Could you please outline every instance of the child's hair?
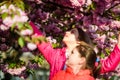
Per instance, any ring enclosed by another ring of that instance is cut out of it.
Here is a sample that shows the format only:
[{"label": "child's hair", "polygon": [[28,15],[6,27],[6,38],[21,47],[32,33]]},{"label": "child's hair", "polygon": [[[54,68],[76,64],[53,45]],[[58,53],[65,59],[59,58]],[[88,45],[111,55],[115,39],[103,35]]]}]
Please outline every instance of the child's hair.
[{"label": "child's hair", "polygon": [[[92,70],[91,71],[91,75],[95,77],[94,75],[94,71],[96,68],[95,69],[95,64],[97,57],[97,56],[94,50],[91,46],[86,43],[82,41],[80,43],[76,48],[80,54],[82,56],[80,57],[85,57],[86,61],[86,69]],[[97,70],[96,69],[96,71],[97,71]],[[96,73],[95,72],[95,74],[96,74]]]},{"label": "child's hair", "polygon": [[88,44],[92,46],[93,44],[88,34],[84,31],[82,30],[84,29],[78,28],[77,28],[79,35],[78,39],[81,41],[83,41]]},{"label": "child's hair", "polygon": [[[78,35],[79,33],[78,39],[79,41],[83,41],[88,44],[92,46],[93,44],[91,39],[89,35],[88,36],[88,32],[87,34],[82,28],[78,27],[73,27],[76,28],[78,31]],[[72,26],[66,30],[70,31],[72,28],[73,30]]]}]

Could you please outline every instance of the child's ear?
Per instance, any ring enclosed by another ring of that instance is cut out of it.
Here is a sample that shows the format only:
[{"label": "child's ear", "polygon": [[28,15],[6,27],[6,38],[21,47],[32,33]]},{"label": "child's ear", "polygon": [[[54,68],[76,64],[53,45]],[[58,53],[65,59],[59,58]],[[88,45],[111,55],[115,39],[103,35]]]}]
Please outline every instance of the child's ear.
[{"label": "child's ear", "polygon": [[85,57],[81,57],[80,64],[85,63],[86,60]]}]

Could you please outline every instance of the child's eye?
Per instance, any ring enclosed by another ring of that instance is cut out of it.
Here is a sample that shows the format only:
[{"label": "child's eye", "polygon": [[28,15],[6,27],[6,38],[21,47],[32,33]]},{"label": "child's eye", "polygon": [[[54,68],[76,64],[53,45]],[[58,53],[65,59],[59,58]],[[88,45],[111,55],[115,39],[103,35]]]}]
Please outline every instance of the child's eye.
[{"label": "child's eye", "polygon": [[73,50],[71,53],[72,54],[74,54]]}]

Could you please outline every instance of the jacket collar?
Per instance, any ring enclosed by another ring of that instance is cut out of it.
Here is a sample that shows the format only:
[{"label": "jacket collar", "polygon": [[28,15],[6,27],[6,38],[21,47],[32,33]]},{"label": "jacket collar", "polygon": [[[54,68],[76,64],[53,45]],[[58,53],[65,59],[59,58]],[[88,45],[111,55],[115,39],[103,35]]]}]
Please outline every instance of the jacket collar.
[{"label": "jacket collar", "polygon": [[[76,75],[82,75],[80,76],[84,75],[82,76],[86,75],[90,75],[90,70],[86,69],[82,70],[80,70]],[[71,73],[69,74],[74,74],[75,75],[73,72],[73,70],[69,67],[67,67],[66,72]]]}]

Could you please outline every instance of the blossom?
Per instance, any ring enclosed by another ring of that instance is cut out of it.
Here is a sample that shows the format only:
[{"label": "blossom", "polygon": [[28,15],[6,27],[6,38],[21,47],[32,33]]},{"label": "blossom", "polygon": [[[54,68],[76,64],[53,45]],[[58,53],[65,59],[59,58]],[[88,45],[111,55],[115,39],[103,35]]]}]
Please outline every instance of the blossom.
[{"label": "blossom", "polygon": [[11,68],[7,70],[7,72],[13,75],[18,75],[22,73],[22,70],[23,72],[26,68],[27,67],[23,66],[19,68],[17,68],[11,69]]},{"label": "blossom", "polygon": [[71,2],[73,6],[78,7],[83,5],[84,3],[85,5],[85,0],[70,0],[70,2]]},{"label": "blossom", "polygon": [[28,43],[27,45],[28,49],[33,51],[34,50],[37,48],[37,45],[33,43]]},{"label": "blossom", "polygon": [[85,0],[87,1],[86,4],[87,6],[92,4],[92,0]]},{"label": "blossom", "polygon": [[120,28],[120,21],[111,20],[111,22],[110,26],[113,28]]},{"label": "blossom", "polygon": [[7,14],[8,12],[8,10],[6,5],[4,5],[0,7],[1,13],[0,11],[1,14],[6,12]]},{"label": "blossom", "polygon": [[100,36],[99,34],[98,36],[95,40],[97,43],[99,47],[103,49],[104,48],[105,38],[106,40],[106,35],[104,34]]},{"label": "blossom", "polygon": [[99,26],[102,30],[108,31],[110,29],[108,25],[102,24]]},{"label": "blossom", "polygon": [[17,10],[17,8],[12,4],[10,5],[9,5],[8,9],[8,13],[11,14]]},{"label": "blossom", "polygon": [[21,30],[20,33],[22,35],[30,35],[34,32],[33,31],[29,29],[24,29],[26,30]]},{"label": "blossom", "polygon": [[[10,4],[8,8],[6,8],[6,5],[4,5],[1,7],[1,14],[4,14],[5,11],[9,15],[5,17],[5,18],[3,19],[3,23],[7,26],[11,27],[13,25],[19,22],[25,22],[28,21],[28,16],[26,15],[26,13],[19,8],[15,7],[14,5],[11,4],[11,5]],[[11,15],[14,15],[14,16],[11,16]],[[18,12],[18,13],[15,12]],[[19,13],[19,14],[18,14]]]},{"label": "blossom", "polygon": [[96,32],[98,30],[98,26],[94,25],[89,25],[88,27],[88,31],[91,32]]},{"label": "blossom", "polygon": [[13,18],[9,16],[7,17],[3,20],[3,23],[7,26],[11,27],[15,22],[15,20],[13,20]]},{"label": "blossom", "polygon": [[20,22],[26,22],[28,19],[28,17],[24,15],[23,17],[23,15],[19,16],[20,15],[15,15],[13,19],[14,24],[15,23]]},{"label": "blossom", "polygon": [[1,26],[0,24],[0,29],[4,31],[9,29],[10,28],[2,24]]}]

